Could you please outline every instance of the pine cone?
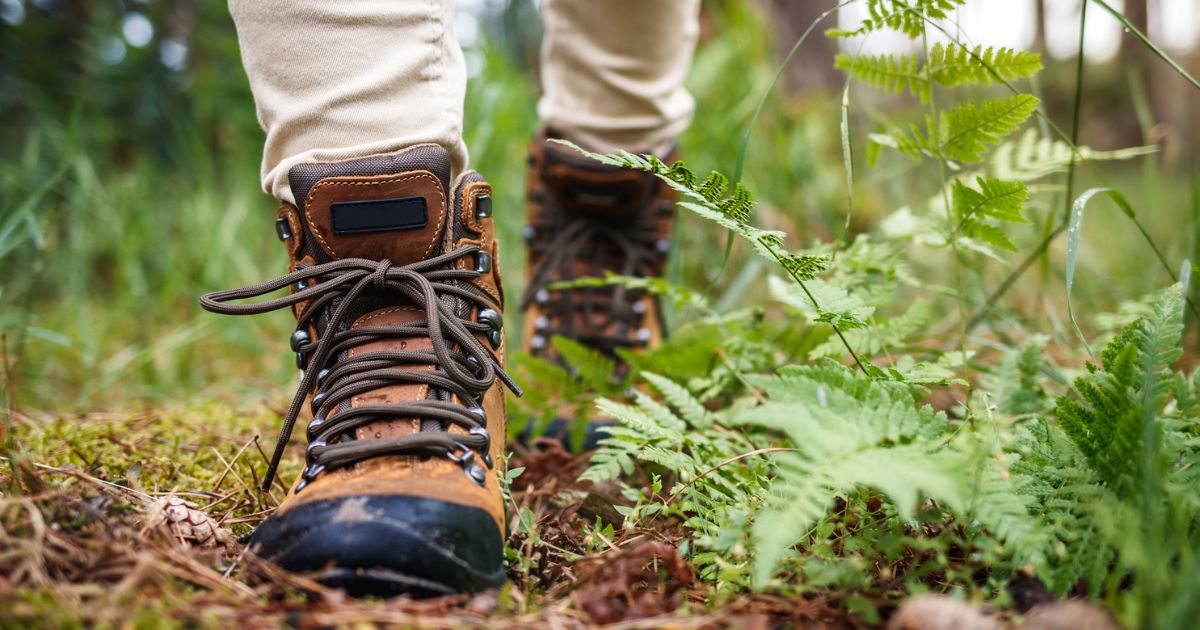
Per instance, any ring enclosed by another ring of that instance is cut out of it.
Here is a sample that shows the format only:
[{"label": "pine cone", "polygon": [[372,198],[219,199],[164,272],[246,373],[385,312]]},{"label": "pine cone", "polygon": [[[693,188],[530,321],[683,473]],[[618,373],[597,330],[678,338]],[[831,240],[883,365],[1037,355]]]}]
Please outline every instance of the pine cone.
[{"label": "pine cone", "polygon": [[147,507],[146,528],[155,528],[165,525],[171,535],[187,544],[208,548],[217,546],[230,547],[234,541],[234,537],[228,529],[222,527],[206,513],[198,509],[196,504],[175,496],[168,496],[154,502]]}]

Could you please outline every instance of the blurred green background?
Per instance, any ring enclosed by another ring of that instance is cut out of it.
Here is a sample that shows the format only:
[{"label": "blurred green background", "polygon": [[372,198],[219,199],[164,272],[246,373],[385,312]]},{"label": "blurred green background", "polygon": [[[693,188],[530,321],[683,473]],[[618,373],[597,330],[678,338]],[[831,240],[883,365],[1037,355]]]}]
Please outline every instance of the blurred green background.
[{"label": "blurred green background", "polygon": [[[234,30],[224,0],[0,0],[0,326],[9,371],[4,396],[30,410],[120,409],[211,395],[261,399],[264,391],[281,391],[294,379],[286,313],[256,318],[221,318],[201,311],[195,299],[203,292],[261,281],[284,270],[285,257],[273,234],[274,202],[259,190],[261,134],[240,62]],[[842,76],[831,68],[834,46],[818,35],[803,48],[753,130],[744,181],[761,199],[759,221],[795,234],[795,246],[849,238],[876,227],[886,215],[937,190],[938,177],[898,158],[856,173],[853,214],[849,218],[839,130]],[[1170,260],[1200,259],[1200,181],[1196,149],[1200,126],[1195,90],[1124,39],[1119,53],[1087,65],[1081,139],[1098,150],[1155,143],[1163,150],[1153,157],[1099,167],[1105,179],[1123,189]],[[523,155],[536,124],[538,13],[529,0],[460,2],[472,74],[465,123],[474,166],[490,178],[497,189],[509,296],[520,294]],[[795,37],[831,2],[716,0],[705,3],[701,45],[688,82],[699,104],[695,124],[681,141],[685,157],[696,169],[732,171],[744,127]],[[1139,238],[1107,211],[1096,211],[1086,230],[1076,302],[1101,311],[1167,282]],[[685,217],[671,277],[692,288],[710,287],[712,301],[723,310],[752,305],[764,273],[737,250],[723,274],[710,255],[724,247],[725,235],[698,221]],[[1021,316],[1037,321],[1062,310],[1061,262],[1053,255],[1027,275],[1004,303]],[[858,88],[852,93],[854,141],[859,146],[879,116],[919,118],[921,112],[908,101]],[[1052,60],[1036,86],[1051,117],[1069,129],[1075,74],[1073,59]],[[918,272],[933,280],[948,270],[932,262]],[[980,276],[980,291],[1007,271],[1002,267]],[[1179,51],[1180,63],[1197,72],[1196,52]],[[1033,226],[1021,246],[1037,244],[1040,227]],[[1083,170],[1081,186],[1088,186],[1100,171]],[[1039,30],[1032,46],[1044,49],[1047,35]]]}]

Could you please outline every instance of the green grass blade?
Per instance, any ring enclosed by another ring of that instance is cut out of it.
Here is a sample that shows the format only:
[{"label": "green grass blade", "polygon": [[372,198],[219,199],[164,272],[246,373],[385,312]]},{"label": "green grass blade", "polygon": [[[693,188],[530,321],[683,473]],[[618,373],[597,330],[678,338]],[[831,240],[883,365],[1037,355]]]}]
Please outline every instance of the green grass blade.
[{"label": "green grass blade", "polygon": [[1119,12],[1103,0],[1092,0],[1121,23],[1125,30],[1135,37],[1141,43],[1153,53],[1167,64],[1194,87],[1200,90],[1200,82],[1169,55],[1155,44],[1143,33]]},{"label": "green grass blade", "polygon": [[1089,189],[1079,196],[1072,204],[1067,235],[1067,255],[1065,277],[1068,316],[1074,331],[1091,357],[1095,358],[1094,354],[1080,328],[1074,314],[1071,301],[1078,252],[1085,209],[1088,203],[1095,195],[1103,193],[1109,196],[1128,217],[1134,217],[1132,208],[1125,197],[1116,189],[1099,187]]}]

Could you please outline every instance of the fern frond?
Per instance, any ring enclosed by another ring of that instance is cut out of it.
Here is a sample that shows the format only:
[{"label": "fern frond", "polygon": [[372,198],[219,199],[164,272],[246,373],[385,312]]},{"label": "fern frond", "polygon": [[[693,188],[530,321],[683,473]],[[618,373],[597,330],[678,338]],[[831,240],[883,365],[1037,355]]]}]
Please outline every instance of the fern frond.
[{"label": "fern frond", "polygon": [[825,32],[828,37],[853,37],[887,28],[901,32],[912,38],[918,38],[924,30],[925,18],[937,20],[948,17],[958,5],[964,4],[965,0],[866,0],[869,17],[863,20],[858,28],[850,31],[832,30]]},{"label": "fern frond", "polygon": [[[1041,136],[1037,129],[1032,128],[1025,131],[1018,139],[1005,142],[996,147],[988,161],[988,170],[991,175],[1000,179],[1030,182],[1047,176],[1065,171],[1071,162],[1072,152],[1069,145],[1061,141]],[[1078,148],[1080,158],[1090,161],[1113,161],[1126,160],[1155,153],[1158,147],[1152,145],[1107,151],[1100,151],[1084,146]]]},{"label": "fern frond", "polygon": [[1039,100],[1032,95],[1020,94],[1006,98],[990,100],[977,104],[970,100],[941,113],[936,122],[931,117],[927,117],[927,130],[923,131],[915,125],[911,125],[908,135],[898,131],[872,135],[871,142],[885,146],[890,146],[911,157],[919,159],[923,155],[940,156],[963,163],[979,162],[989,145],[994,144],[1002,137],[1016,130],[1036,111]]},{"label": "fern frond", "polygon": [[1059,397],[1055,412],[1064,431],[1104,481],[1121,495],[1132,491],[1144,464],[1141,458],[1133,455],[1142,452],[1146,440],[1162,430],[1156,419],[1175,380],[1169,367],[1183,353],[1179,346],[1183,328],[1182,296],[1178,288],[1174,287],[1162,293],[1156,301],[1149,316],[1130,325],[1103,350],[1101,366],[1089,365],[1090,374],[1076,379],[1075,386],[1079,399]]},{"label": "fern frond", "polygon": [[930,94],[930,87],[926,76],[919,64],[917,54],[894,56],[889,54],[852,56],[845,54],[838,54],[835,60],[835,66],[849,74],[854,78],[886,91],[898,94],[907,91],[919,97],[922,102],[927,102]]},{"label": "fern frond", "polygon": [[835,60],[835,66],[859,80],[886,91],[898,94],[907,90],[923,102],[928,102],[931,94],[930,82],[949,87],[964,85],[989,85],[1001,79],[1010,80],[1031,76],[1042,69],[1040,55],[1006,48],[978,47],[970,49],[954,45],[944,46],[939,42],[932,48],[927,65],[921,65],[917,54],[897,56],[888,54],[851,56],[840,53]]},{"label": "fern frond", "polygon": [[1020,127],[1036,110],[1039,100],[1032,95],[1020,94],[1003,99],[988,100],[978,104],[968,101],[944,112],[940,117],[937,134],[937,147],[947,158],[966,163],[980,161],[987,147]]},{"label": "fern frond", "polygon": [[1042,335],[1033,337],[1025,348],[1006,352],[995,369],[984,380],[985,390],[993,393],[993,400],[998,411],[1007,414],[1027,414],[1042,410],[1047,395],[1039,381],[1039,377],[1044,364],[1043,351],[1048,338]]},{"label": "fern frond", "polygon": [[659,391],[672,406],[679,411],[681,417],[692,429],[702,429],[707,428],[712,424],[713,420],[707,409],[683,386],[662,376],[653,373],[645,372],[640,375],[647,380],[655,389]]},{"label": "fern frond", "polygon": [[952,187],[953,210],[956,217],[961,220],[983,217],[1011,223],[1029,223],[1022,213],[1025,203],[1029,197],[1029,191],[1023,182],[977,177],[976,183],[980,189],[975,189],[960,180],[955,180]]},{"label": "fern frond", "polygon": [[1022,182],[977,177],[978,191],[960,180],[954,180],[952,187],[953,214],[958,221],[958,232],[977,239],[990,246],[1017,252],[1016,247],[1000,227],[994,222],[1029,223],[1021,213],[1029,196],[1028,190]]},{"label": "fern frond", "polygon": [[1042,69],[1041,58],[1039,54],[1005,48],[998,48],[977,46],[971,49],[953,44],[945,46],[940,43],[934,45],[930,53],[929,70],[934,82],[944,86],[973,85],[989,85],[996,82],[1000,79],[1011,80],[1032,76]]},{"label": "fern frond", "polygon": [[814,280],[806,284],[808,294],[793,283],[783,281],[774,275],[768,279],[769,291],[773,299],[806,315],[813,322],[831,322],[844,331],[863,327],[874,312],[874,307],[869,306],[861,298],[844,289],[819,280]]},{"label": "fern frond", "polygon": [[550,341],[568,367],[569,373],[577,377],[583,385],[592,389],[603,391],[611,388],[616,363],[610,358],[597,351],[569,338],[557,336]]}]

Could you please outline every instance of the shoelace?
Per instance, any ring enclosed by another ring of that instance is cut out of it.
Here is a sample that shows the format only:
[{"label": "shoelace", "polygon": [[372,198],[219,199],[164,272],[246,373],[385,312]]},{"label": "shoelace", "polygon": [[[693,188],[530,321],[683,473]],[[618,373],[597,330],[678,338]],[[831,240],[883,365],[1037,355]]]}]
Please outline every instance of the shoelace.
[{"label": "shoelace", "polygon": [[[646,276],[655,260],[664,255],[667,243],[655,239],[653,223],[645,212],[626,222],[611,222],[588,216],[569,216],[560,208],[552,207],[545,212],[541,221],[532,227],[540,234],[555,234],[554,239],[543,245],[533,242],[532,247],[545,250],[546,255],[534,269],[522,301],[522,310],[535,302],[547,311],[550,321],[537,322],[537,334],[545,341],[553,335],[561,335],[593,347],[611,352],[617,348],[637,346],[649,341],[648,331],[637,327],[644,315],[643,291],[620,285],[605,288],[587,287],[551,291],[546,287],[554,281],[575,279],[575,264],[584,259],[591,276],[602,277],[607,271],[623,276]],[[617,330],[607,333],[615,322]]]},{"label": "shoelace", "polygon": [[[443,455],[459,463],[482,486],[486,473],[473,462],[476,452],[490,469],[490,440],[481,398],[498,377],[518,397],[522,392],[503,369],[496,357],[477,340],[474,333],[498,334],[503,322],[497,307],[486,294],[459,286],[481,272],[453,268],[456,260],[479,253],[479,246],[468,246],[416,263],[396,267],[390,262],[351,258],[296,269],[291,273],[257,285],[205,294],[200,303],[209,312],[231,315],[257,315],[312,300],[299,316],[291,342],[303,374],[283,422],[281,433],[263,483],[264,491],[270,487],[307,395],[314,390],[305,469],[297,492],[322,472],[385,454]],[[370,289],[372,297],[388,296],[388,305],[398,302],[423,309],[426,318],[401,325],[350,327],[353,304]],[[428,384],[436,397],[393,404],[378,404],[339,409],[354,396],[383,387],[405,384]],[[422,431],[389,439],[356,440],[345,438],[361,426],[395,417],[421,418]],[[352,348],[387,338],[428,338],[432,351],[373,351],[346,358],[344,354]],[[477,322],[459,316],[454,310],[455,297],[479,307]],[[290,295],[255,303],[230,303],[269,294],[290,285],[299,289]],[[315,343],[309,336],[308,327],[320,317],[325,331]],[[464,428],[467,434],[446,432],[451,424]],[[412,365],[435,366],[434,370],[404,368]],[[456,395],[466,406],[453,403],[450,395]]]}]

